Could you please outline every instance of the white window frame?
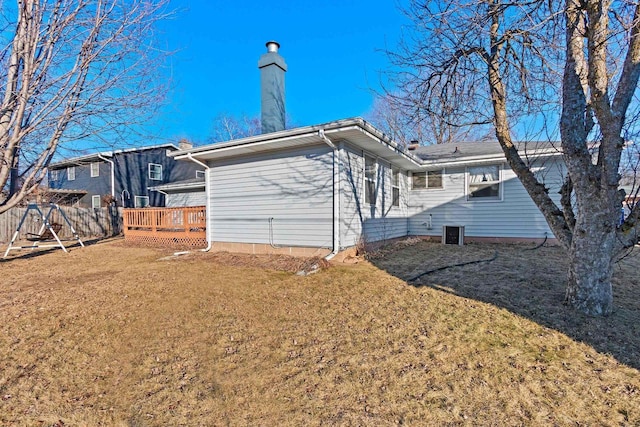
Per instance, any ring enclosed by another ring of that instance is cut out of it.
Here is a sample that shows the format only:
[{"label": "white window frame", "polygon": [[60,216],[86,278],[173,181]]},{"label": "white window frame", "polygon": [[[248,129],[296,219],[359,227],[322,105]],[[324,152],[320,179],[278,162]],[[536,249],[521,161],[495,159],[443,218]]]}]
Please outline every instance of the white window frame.
[{"label": "white window frame", "polygon": [[206,171],[202,170],[196,170],[196,178],[203,177],[205,177]]},{"label": "white window frame", "polygon": [[49,175],[50,181],[58,181],[59,179],[59,170],[57,169],[53,169],[49,171],[50,173],[50,177]]},{"label": "white window frame", "polygon": [[[134,208],[142,208],[147,207],[150,205],[149,200],[149,196],[136,196],[138,195],[134,196]],[[140,206],[139,200],[145,200],[146,198],[146,203],[144,206]]]},{"label": "white window frame", "polygon": [[[441,169],[437,169],[420,172],[412,172],[411,181],[411,189],[414,190],[432,190],[430,191],[439,190],[444,190],[444,183],[445,169],[443,168]],[[440,186],[429,186],[429,173],[440,172],[440,176],[441,178],[440,182]],[[417,175],[422,175],[423,173],[425,176],[425,187],[416,187],[414,184],[414,177]]]},{"label": "white window frame", "polygon": [[[91,197],[92,207],[94,209],[96,209],[101,207],[101,196],[99,195],[94,195]],[[97,202],[97,207],[96,204],[96,200]]]},{"label": "white window frame", "polygon": [[[148,166],[148,178],[151,180],[161,181],[162,179],[162,166],[161,164],[149,163]],[[153,173],[152,174],[152,169],[156,167],[160,168],[159,169],[159,177],[154,177],[156,176],[155,172]]]},{"label": "white window frame", "polygon": [[76,173],[75,166],[71,166],[67,168],[67,180],[70,181],[74,181],[76,177]]},{"label": "white window frame", "polygon": [[[376,186],[376,180],[378,172],[378,165],[377,158],[373,156],[363,153],[363,177],[364,199],[364,203],[371,206],[375,206],[377,197]],[[373,179],[367,178],[367,158],[373,160],[373,164],[374,170],[373,175]],[[370,183],[372,187],[372,192],[368,191],[368,184]],[[367,200],[372,198],[374,200]]]},{"label": "white window frame", "polygon": [[[391,176],[392,198],[391,203],[392,201],[392,207],[400,207],[401,192],[400,189],[400,180],[401,172],[399,169],[392,167],[391,170]],[[396,195],[396,191],[397,193],[397,198]]]},{"label": "white window frame", "polygon": [[100,166],[99,162],[91,162],[90,167],[90,176],[93,177],[99,177],[99,174]]},{"label": "white window frame", "polygon": [[[466,200],[472,202],[502,202],[503,200],[504,187],[503,172],[503,163],[498,164],[494,163],[490,164],[471,166],[467,166],[465,170],[465,186]],[[486,185],[499,185],[498,192],[498,196],[484,197],[472,197],[470,187],[472,185],[470,181],[471,174],[470,170],[482,167],[496,167],[498,172],[498,181],[486,181]]]}]

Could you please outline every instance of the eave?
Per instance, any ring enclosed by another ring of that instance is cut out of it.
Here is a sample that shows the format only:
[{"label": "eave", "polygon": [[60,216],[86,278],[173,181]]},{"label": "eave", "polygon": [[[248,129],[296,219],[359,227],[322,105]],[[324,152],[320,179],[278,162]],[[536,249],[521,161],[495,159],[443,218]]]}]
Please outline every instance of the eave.
[{"label": "eave", "polygon": [[318,144],[325,144],[325,140],[321,136],[321,132],[335,144],[344,141],[393,164],[406,169],[414,168],[419,166],[420,160],[411,154],[403,151],[398,145],[365,121],[359,118],[342,120],[319,125],[305,127],[254,136],[227,142],[210,145],[172,153],[169,155],[179,159],[185,159],[190,157],[203,161],[213,161],[228,158],[261,153]]}]

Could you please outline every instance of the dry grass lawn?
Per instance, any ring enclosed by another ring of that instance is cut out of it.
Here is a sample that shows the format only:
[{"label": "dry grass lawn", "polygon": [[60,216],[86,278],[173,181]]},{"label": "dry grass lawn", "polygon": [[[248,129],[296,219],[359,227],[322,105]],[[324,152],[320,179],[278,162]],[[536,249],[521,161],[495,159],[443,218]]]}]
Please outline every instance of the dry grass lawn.
[{"label": "dry grass lawn", "polygon": [[[561,249],[520,246],[469,245],[462,248],[426,243],[398,245],[354,266],[336,265],[304,278],[291,273],[300,262],[281,257],[276,259],[198,253],[167,259],[167,251],[127,247],[119,240],[72,250],[69,255],[58,251],[0,262],[0,425],[50,426],[99,425],[146,426],[197,425],[640,425],[640,258],[636,252],[619,264],[616,279],[617,312],[606,320],[578,316],[561,306],[565,265]],[[442,270],[425,276],[410,285],[404,280],[424,271],[467,260],[491,258],[498,251],[495,261]]]}]

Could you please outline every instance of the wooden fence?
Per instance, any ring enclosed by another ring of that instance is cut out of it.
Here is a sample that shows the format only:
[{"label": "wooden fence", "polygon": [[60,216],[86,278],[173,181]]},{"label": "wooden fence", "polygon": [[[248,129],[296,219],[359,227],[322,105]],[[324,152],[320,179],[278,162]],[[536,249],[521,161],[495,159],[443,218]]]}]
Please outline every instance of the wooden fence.
[{"label": "wooden fence", "polygon": [[[122,208],[109,207],[95,208],[61,207],[67,217],[81,238],[94,237],[104,237],[117,235],[122,232]],[[0,243],[9,243],[22,217],[27,209],[16,207],[0,215]],[[42,223],[36,211],[32,210],[28,215],[21,230],[21,234],[26,233],[38,233]],[[51,216],[51,222],[63,225],[59,233],[60,238],[67,239],[73,238],[71,231],[62,218],[59,218],[58,212],[54,211]],[[44,205],[40,208],[46,216],[49,210],[49,206]]]},{"label": "wooden fence", "polygon": [[154,246],[163,246],[177,248],[195,248],[207,246],[206,235],[206,211],[204,206],[196,207],[124,209],[123,216],[123,227],[125,240],[129,242]]}]

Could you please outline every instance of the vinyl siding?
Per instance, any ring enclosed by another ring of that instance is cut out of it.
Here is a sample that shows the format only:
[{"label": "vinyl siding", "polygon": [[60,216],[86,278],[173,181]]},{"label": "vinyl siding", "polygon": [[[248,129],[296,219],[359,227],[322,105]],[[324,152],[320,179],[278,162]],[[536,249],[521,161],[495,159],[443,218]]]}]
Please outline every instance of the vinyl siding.
[{"label": "vinyl siding", "polygon": [[49,185],[51,189],[74,190],[83,190],[88,192],[78,200],[78,207],[92,207],[92,197],[96,195],[103,196],[111,194],[111,165],[103,161],[96,162],[99,166],[99,176],[91,177],[90,171],[91,167],[90,163],[75,165],[75,180],[68,180],[68,167],[52,167],[51,170],[57,170],[58,176],[57,180],[49,179]]},{"label": "vinyl siding", "polygon": [[[245,243],[257,243],[292,246],[333,247],[333,152],[326,144],[309,147],[210,163],[211,203],[209,219],[213,241]],[[270,235],[270,221],[272,226]]]},{"label": "vinyl siding", "polygon": [[377,165],[377,174],[375,184],[376,201],[375,205],[364,202],[364,161],[363,152],[344,143],[341,152],[341,178],[342,182],[340,198],[341,216],[341,247],[355,246],[361,238],[368,242],[378,241],[406,236],[408,232],[407,211],[407,172],[400,170],[400,207],[392,207],[392,166],[387,162],[376,159]]},{"label": "vinyl siding", "polygon": [[194,190],[192,191],[186,191],[174,193],[167,193],[166,198],[166,207],[178,207],[201,206],[206,206],[206,192],[203,190]]},{"label": "vinyl siding", "polygon": [[[544,238],[546,232],[549,237],[553,236],[544,218],[511,169],[506,165],[502,165],[502,193],[503,197],[501,201],[485,201],[479,200],[467,201],[466,190],[466,168],[446,169],[443,181],[444,189],[410,190],[409,195],[409,234],[438,236],[442,235],[442,225],[461,225],[465,227],[465,235],[472,237]],[[557,203],[559,198],[558,192],[562,181],[562,165],[555,161],[549,161],[536,173],[543,178],[550,189],[549,193]],[[431,222],[431,229],[427,227]]]}]

